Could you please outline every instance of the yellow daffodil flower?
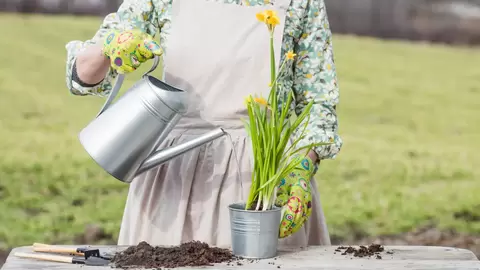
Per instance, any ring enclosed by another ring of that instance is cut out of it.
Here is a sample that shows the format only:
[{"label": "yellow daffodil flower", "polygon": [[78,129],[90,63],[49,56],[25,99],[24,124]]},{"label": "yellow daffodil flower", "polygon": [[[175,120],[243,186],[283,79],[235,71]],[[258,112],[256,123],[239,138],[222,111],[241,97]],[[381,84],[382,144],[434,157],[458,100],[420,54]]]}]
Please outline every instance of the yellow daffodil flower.
[{"label": "yellow daffodil flower", "polygon": [[288,51],[285,55],[288,61],[289,60],[293,60],[296,55],[297,54],[293,53],[293,51]]},{"label": "yellow daffodil flower", "polygon": [[262,22],[266,22],[266,16],[265,12],[260,12],[256,14],[256,17],[258,21]]},{"label": "yellow daffodil flower", "polygon": [[265,98],[261,97],[256,97],[258,98],[254,98],[254,101],[259,104],[265,106],[269,105],[268,104],[267,100]]},{"label": "yellow daffodil flower", "polygon": [[266,10],[256,14],[256,18],[261,22],[265,23],[270,31],[272,31],[276,25],[280,24],[280,20],[275,11],[271,10]]},{"label": "yellow daffodil flower", "polygon": [[274,17],[269,17],[267,20],[267,24],[271,26],[269,27],[273,27],[279,24],[280,22],[278,17],[276,16],[272,16]]},{"label": "yellow daffodil flower", "polygon": [[267,17],[270,17],[277,16],[276,12],[272,10],[266,10],[265,13]]}]

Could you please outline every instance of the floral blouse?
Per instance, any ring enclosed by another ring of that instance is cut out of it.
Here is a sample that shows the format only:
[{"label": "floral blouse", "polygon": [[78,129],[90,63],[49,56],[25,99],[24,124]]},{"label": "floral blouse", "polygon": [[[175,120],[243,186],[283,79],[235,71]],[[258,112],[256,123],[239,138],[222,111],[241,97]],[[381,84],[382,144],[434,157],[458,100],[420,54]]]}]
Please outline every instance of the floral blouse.
[{"label": "floral blouse", "polygon": [[[336,106],[339,101],[339,92],[334,61],[330,29],[325,6],[323,0],[292,0],[287,13],[281,56],[284,56],[285,52],[292,50],[298,55],[292,68],[277,83],[285,89],[293,89],[295,93],[295,112],[299,114],[311,99],[315,100],[307,127],[307,136],[299,142],[298,147],[319,142],[332,142],[333,144],[317,147],[315,150],[320,159],[334,159],[344,143],[337,133],[338,125],[336,110]],[[172,0],[124,0],[117,12],[107,15],[96,34],[91,40],[83,41],[71,41],[66,46],[67,51],[66,80],[70,92],[75,95],[93,95],[106,96],[112,90],[112,83],[117,76],[116,72],[111,69],[103,81],[96,85],[86,87],[79,84],[72,76],[75,66],[76,55],[91,44],[102,43],[105,35],[110,29],[140,29],[154,36],[159,32],[160,44],[162,48],[168,36],[170,24],[170,13],[169,8]],[[252,5],[271,5],[270,0],[209,0],[213,1],[224,1],[229,4]]]}]

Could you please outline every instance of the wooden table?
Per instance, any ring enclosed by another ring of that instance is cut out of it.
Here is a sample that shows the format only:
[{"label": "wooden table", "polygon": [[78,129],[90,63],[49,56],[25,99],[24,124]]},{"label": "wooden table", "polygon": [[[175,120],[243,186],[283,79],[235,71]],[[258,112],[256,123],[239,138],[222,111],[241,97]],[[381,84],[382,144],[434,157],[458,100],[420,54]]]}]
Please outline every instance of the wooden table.
[{"label": "wooden table", "polygon": [[[480,260],[469,250],[446,247],[406,246],[385,246],[385,251],[380,253],[381,259],[371,258],[357,258],[350,255],[342,255],[334,250],[339,246],[320,246],[300,249],[281,249],[278,256],[274,259],[256,260],[252,262],[248,260],[240,260],[241,265],[237,265],[235,260],[234,265],[220,264],[213,266],[193,268],[181,268],[185,269],[276,269],[335,269],[339,270],[362,269],[447,269],[480,270]],[[19,258],[14,256],[14,252],[26,252],[33,253],[32,247],[20,247],[12,250],[2,269],[6,270],[35,269],[39,270],[80,269],[101,269],[106,270],[112,268],[108,266],[102,267],[87,266],[75,264],[55,263],[44,261]],[[125,249],[125,247],[111,246],[91,246],[91,248],[97,248],[106,253],[114,253]],[[75,248],[83,246],[61,246],[64,247]]]}]

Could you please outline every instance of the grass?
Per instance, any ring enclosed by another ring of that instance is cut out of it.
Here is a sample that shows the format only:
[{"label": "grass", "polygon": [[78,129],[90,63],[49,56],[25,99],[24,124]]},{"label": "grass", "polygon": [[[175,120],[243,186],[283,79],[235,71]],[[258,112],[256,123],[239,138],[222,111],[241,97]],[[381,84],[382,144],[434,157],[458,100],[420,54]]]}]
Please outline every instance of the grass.
[{"label": "grass", "polygon": [[[341,134],[345,142],[343,150],[336,160],[322,162],[318,180],[331,234],[345,236],[360,231],[372,235],[402,232],[431,221],[444,228],[453,228],[465,232],[480,233],[480,222],[455,219],[455,212],[479,213],[480,147],[480,68],[480,49],[455,48],[335,35],[334,41],[341,91],[341,102],[338,109]],[[37,242],[72,242],[72,236],[83,231],[86,224],[99,223],[115,237],[119,229],[128,187],[105,174],[88,156],[77,141],[77,134],[97,113],[104,100],[94,97],[71,96],[65,86],[65,43],[74,39],[84,40],[92,36],[102,18],[51,17],[8,15],[0,14],[0,31],[0,176],[0,247],[20,246]],[[139,72],[128,77],[127,87],[139,78]]]}]

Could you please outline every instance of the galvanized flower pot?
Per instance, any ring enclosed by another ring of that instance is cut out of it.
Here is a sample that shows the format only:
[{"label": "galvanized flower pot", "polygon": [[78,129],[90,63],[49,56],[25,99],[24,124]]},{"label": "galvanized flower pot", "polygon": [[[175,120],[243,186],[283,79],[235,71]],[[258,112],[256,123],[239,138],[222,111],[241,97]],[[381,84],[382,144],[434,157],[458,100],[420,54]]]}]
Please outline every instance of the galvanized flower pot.
[{"label": "galvanized flower pot", "polygon": [[230,221],[231,227],[232,250],[234,255],[246,258],[253,258],[258,259],[271,258],[277,256],[278,236],[281,218],[281,208],[276,207],[274,206],[272,210],[264,211],[255,211],[245,210],[245,203],[229,204]]}]

